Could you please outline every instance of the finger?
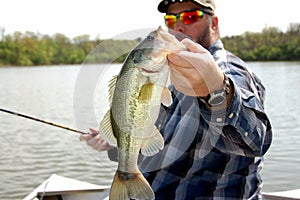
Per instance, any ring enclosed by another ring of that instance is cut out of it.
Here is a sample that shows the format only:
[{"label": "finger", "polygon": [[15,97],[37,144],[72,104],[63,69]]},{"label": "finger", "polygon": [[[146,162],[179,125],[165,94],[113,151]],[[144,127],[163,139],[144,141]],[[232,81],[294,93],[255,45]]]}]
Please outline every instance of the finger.
[{"label": "finger", "polygon": [[91,128],[89,128],[90,132],[94,134],[99,134],[99,131],[95,129]]},{"label": "finger", "polygon": [[80,134],[79,140],[82,141],[86,141],[90,140],[93,136],[89,134],[82,134],[81,136]]},{"label": "finger", "polygon": [[[171,74],[182,76],[186,79],[188,79],[192,78],[195,74],[195,67],[192,65],[187,63],[182,63],[182,65],[179,64],[181,63],[177,63],[169,62],[169,65]],[[185,64],[185,66],[183,65]]]},{"label": "finger", "polygon": [[100,141],[92,147],[95,148],[93,149],[100,151],[108,150],[112,148],[107,142],[103,140],[104,141]]},{"label": "finger", "polygon": [[93,147],[95,145],[100,141],[102,141],[102,138],[98,138],[99,135],[98,135],[94,137],[93,137],[88,140],[87,139],[87,143],[88,145]]},{"label": "finger", "polygon": [[177,73],[173,70],[171,70],[171,72],[170,77],[171,81],[177,90],[181,91],[185,91],[191,88],[192,88],[191,84],[187,78],[180,73]]},{"label": "finger", "polygon": [[207,53],[207,51],[204,47],[199,44],[194,42],[191,40],[187,38],[186,38],[181,41],[184,45],[185,45],[188,50],[188,51],[196,53]]},{"label": "finger", "polygon": [[94,137],[100,133],[98,130],[91,128],[89,129],[92,134],[90,134]]},{"label": "finger", "polygon": [[169,62],[169,66],[172,68],[190,68],[190,62],[188,61],[188,57],[187,53],[189,53],[186,51],[180,51],[182,52],[172,53],[167,56],[167,58]]}]

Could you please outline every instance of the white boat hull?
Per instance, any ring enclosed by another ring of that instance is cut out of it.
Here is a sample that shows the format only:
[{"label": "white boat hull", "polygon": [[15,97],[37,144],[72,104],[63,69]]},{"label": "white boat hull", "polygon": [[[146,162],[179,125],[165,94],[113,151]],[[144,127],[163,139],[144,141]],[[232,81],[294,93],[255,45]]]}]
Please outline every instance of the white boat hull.
[{"label": "white boat hull", "polygon": [[264,194],[265,199],[268,200],[300,200],[300,189],[295,189],[297,190],[292,190],[279,192],[265,193]]},{"label": "white boat hull", "polygon": [[22,200],[37,200],[41,199],[46,200],[61,200],[59,199],[68,200],[80,200],[84,199],[89,200],[99,200],[107,198],[109,191],[109,186],[101,186],[73,179],[60,176],[53,174],[45,181],[39,186],[31,193]]},{"label": "white boat hull", "polygon": [[[101,186],[73,179],[60,176],[53,174],[30,194],[22,200],[37,200],[41,199],[46,200],[83,200],[81,199],[90,200],[108,200],[109,190],[109,186]],[[295,190],[285,191],[281,192],[265,193],[263,195],[266,200],[300,200],[300,189]]]}]

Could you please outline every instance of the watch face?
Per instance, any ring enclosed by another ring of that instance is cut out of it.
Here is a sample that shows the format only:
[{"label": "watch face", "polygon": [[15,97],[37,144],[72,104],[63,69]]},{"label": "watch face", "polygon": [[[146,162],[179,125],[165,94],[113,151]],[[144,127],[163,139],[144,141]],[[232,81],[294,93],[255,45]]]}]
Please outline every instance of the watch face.
[{"label": "watch face", "polygon": [[210,97],[208,101],[209,104],[213,106],[221,105],[225,100],[226,99],[226,95],[223,94],[225,93],[218,93],[220,94],[215,94]]},{"label": "watch face", "polygon": [[213,92],[206,97],[198,97],[199,100],[204,103],[209,105],[210,106],[217,106],[223,104],[226,99],[226,97],[230,92],[230,82],[228,78],[224,74],[224,85],[222,89],[221,90],[217,90]]},{"label": "watch face", "polygon": [[220,90],[218,90],[212,93],[208,99],[207,103],[212,106],[217,106],[223,104],[226,99],[227,94],[229,94],[230,87],[230,83],[228,78],[224,74],[224,87]]}]

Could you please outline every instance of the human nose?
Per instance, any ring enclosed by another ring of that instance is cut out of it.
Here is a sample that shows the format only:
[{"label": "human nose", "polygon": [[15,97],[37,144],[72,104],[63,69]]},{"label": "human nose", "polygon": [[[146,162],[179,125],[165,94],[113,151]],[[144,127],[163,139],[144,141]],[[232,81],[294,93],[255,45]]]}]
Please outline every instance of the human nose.
[{"label": "human nose", "polygon": [[184,28],[182,24],[178,19],[176,23],[175,24],[175,25],[173,29],[176,31],[181,32],[179,33],[184,33]]}]

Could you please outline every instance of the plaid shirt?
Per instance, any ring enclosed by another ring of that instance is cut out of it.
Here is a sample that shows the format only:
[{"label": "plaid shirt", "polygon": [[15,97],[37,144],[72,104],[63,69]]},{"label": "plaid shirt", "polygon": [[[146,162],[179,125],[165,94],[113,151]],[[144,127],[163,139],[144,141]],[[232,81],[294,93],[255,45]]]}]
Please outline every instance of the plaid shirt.
[{"label": "plaid shirt", "polygon": [[233,97],[229,107],[225,110],[213,111],[206,109],[205,105],[195,97],[187,96],[177,91],[171,86],[173,97],[173,103],[170,108],[161,107],[161,112],[156,124],[165,139],[165,148],[159,153],[151,157],[141,157],[139,166],[155,192],[156,200],[174,199],[178,200],[211,199],[261,199],[261,193],[262,181],[259,173],[262,167],[263,157],[271,144],[272,132],[270,123],[264,111],[264,97],[265,89],[258,78],[248,69],[243,61],[224,49],[222,42],[218,40],[209,50],[214,57],[219,66],[229,79],[234,89]]}]

